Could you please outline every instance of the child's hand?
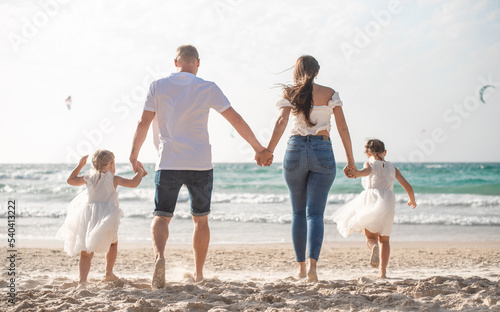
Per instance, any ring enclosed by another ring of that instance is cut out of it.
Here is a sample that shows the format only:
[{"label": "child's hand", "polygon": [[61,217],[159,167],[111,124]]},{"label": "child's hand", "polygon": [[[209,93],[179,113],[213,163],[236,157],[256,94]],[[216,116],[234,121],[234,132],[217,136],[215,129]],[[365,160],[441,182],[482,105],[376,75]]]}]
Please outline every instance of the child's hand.
[{"label": "child's hand", "polygon": [[411,209],[414,209],[418,206],[417,205],[415,201],[410,199],[407,204],[413,208]]},{"label": "child's hand", "polygon": [[87,161],[87,159],[89,155],[86,155],[82,157],[79,162],[79,166],[81,167],[85,166],[85,165]]}]

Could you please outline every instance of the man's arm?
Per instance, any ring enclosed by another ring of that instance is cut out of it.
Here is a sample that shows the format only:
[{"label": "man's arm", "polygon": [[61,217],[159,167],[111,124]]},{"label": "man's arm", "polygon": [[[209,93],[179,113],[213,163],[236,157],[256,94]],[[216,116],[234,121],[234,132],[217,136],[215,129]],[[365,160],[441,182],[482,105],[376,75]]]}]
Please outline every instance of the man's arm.
[{"label": "man's arm", "polygon": [[252,147],[257,154],[261,152],[266,149],[259,143],[251,129],[242,117],[231,107],[220,113],[230,123],[243,139],[245,139]]},{"label": "man's arm", "polygon": [[151,123],[153,120],[156,112],[148,111],[144,110],[140,120],[139,120],[133,141],[131,152],[129,159],[134,171],[137,172],[138,158],[139,152],[147,136],[147,133]]}]

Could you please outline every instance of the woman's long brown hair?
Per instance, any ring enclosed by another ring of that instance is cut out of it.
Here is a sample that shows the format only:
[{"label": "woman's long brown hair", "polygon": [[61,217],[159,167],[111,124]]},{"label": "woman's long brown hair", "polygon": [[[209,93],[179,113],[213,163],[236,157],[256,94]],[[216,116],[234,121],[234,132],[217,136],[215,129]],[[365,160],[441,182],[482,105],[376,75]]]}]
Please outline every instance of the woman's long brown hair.
[{"label": "woman's long brown hair", "polygon": [[309,127],[315,126],[317,124],[310,121],[310,114],[313,103],[312,95],[313,87],[313,81],[319,71],[320,67],[319,64],[315,58],[309,55],[302,55],[296,62],[293,75],[294,83],[293,85],[284,85],[283,97],[292,103],[292,110],[294,114],[303,114],[305,118],[306,122]]}]

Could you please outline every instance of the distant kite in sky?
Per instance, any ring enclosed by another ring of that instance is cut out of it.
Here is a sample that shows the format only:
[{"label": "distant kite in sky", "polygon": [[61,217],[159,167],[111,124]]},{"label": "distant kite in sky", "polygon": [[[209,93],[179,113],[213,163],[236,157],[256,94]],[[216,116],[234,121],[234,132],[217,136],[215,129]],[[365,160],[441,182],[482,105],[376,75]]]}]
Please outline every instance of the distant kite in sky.
[{"label": "distant kite in sky", "polygon": [[479,92],[480,96],[480,100],[484,103],[485,103],[485,100],[483,99],[483,95],[486,89],[490,87],[492,88],[496,88],[494,86],[490,85],[485,85],[487,86],[483,86],[480,90]]},{"label": "distant kite in sky", "polygon": [[71,96],[68,96],[65,101],[66,105],[69,111],[71,109],[72,101],[72,100]]}]

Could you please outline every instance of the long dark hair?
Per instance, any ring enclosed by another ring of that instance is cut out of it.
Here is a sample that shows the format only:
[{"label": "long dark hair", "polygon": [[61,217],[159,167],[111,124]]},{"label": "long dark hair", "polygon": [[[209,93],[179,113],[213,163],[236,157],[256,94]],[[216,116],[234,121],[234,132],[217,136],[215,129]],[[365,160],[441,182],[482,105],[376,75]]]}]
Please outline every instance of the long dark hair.
[{"label": "long dark hair", "polygon": [[313,103],[312,95],[313,87],[313,81],[320,68],[319,64],[315,58],[309,55],[304,55],[299,57],[295,65],[293,75],[294,85],[284,85],[283,97],[292,103],[292,110],[295,115],[300,113],[304,115],[306,122],[309,127],[315,126],[317,124],[310,121],[310,114]]}]

